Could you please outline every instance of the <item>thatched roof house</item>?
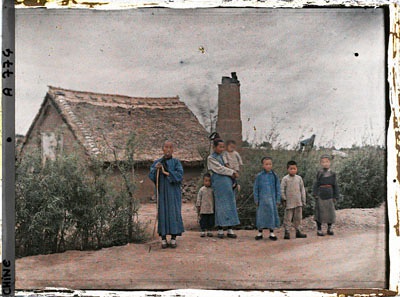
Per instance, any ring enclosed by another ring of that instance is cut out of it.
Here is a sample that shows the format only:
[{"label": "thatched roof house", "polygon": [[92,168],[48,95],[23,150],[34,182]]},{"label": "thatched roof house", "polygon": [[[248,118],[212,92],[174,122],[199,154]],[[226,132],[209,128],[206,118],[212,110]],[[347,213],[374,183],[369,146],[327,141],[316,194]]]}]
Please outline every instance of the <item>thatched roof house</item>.
[{"label": "thatched roof house", "polygon": [[[39,132],[46,132],[60,128],[52,118],[59,116],[61,121],[72,133],[76,141],[80,144],[88,156],[99,158],[106,162],[115,162],[114,150],[119,161],[126,158],[125,150],[127,139],[131,133],[136,133],[140,143],[134,156],[135,161],[142,162],[150,162],[160,156],[162,143],[169,138],[175,143],[175,151],[174,156],[181,160],[185,165],[194,165],[202,160],[199,150],[207,148],[209,143],[206,130],[201,125],[195,116],[183,102],[178,97],[156,98],[144,98],[76,91],[52,87],[49,87],[46,97],[27,134],[24,146],[28,144],[33,136],[39,136]],[[51,122],[46,126],[46,120]]]},{"label": "thatched roof house", "polygon": [[185,179],[200,176],[204,160],[199,152],[208,150],[209,146],[207,132],[187,106],[177,97],[155,98],[144,98],[76,91],[53,87],[49,87],[47,94],[25,138],[22,148],[22,155],[31,148],[41,148],[43,158],[53,158],[56,153],[53,147],[61,147],[64,152],[76,152],[89,158],[95,158],[106,163],[126,160],[126,144],[131,134],[135,133],[139,144],[135,149],[134,160],[142,169],[136,171],[140,175],[142,192],[146,189],[152,193],[153,187],[147,177],[149,166],[154,160],[162,156],[161,147],[165,140],[171,140],[175,144],[174,151],[174,157],[180,159],[185,169]]}]

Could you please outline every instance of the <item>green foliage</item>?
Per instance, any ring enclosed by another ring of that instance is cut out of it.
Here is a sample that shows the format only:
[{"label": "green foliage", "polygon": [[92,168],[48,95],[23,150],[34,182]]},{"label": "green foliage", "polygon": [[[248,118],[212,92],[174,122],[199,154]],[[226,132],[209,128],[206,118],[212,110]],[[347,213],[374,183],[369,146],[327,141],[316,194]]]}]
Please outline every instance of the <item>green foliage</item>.
[{"label": "green foliage", "polygon": [[339,167],[338,181],[342,197],[338,202],[338,208],[366,208],[375,207],[383,202],[386,197],[386,192],[385,153],[384,149],[377,147],[364,147],[350,152],[351,156],[350,158],[344,160]]},{"label": "green foliage", "polygon": [[[43,165],[40,152],[34,152],[25,156],[16,165],[16,255],[21,256],[61,252],[67,249],[96,249],[108,246],[125,244],[129,242],[140,242],[146,239],[145,228],[138,220],[137,216],[139,205],[134,196],[135,184],[132,159],[128,157],[128,162],[105,167],[102,163],[94,161],[88,164],[75,155],[59,155],[56,160],[47,160]],[[116,165],[123,176],[124,181],[122,188],[116,188],[111,182],[115,173]],[[127,144],[131,146],[131,154],[133,154],[132,142]]]},{"label": "green foliage", "polygon": [[[386,197],[385,150],[381,148],[373,147],[361,147],[347,151],[348,156],[345,158],[339,156],[334,159],[332,163],[332,168],[337,174],[341,198],[337,203],[337,208],[375,207],[382,203]],[[273,169],[281,180],[287,173],[286,165],[289,160],[297,161],[298,166],[298,173],[303,179],[306,190],[307,198],[307,203],[303,210],[303,216],[305,217],[313,215],[315,202],[312,196],[312,189],[316,178],[316,174],[319,168],[319,159],[322,154],[331,154],[330,150],[324,149],[303,153],[294,150],[276,149],[251,149],[247,148],[242,151],[242,156],[244,163],[240,178],[241,191],[238,198],[237,204],[239,215],[242,225],[255,227],[255,217],[256,209],[253,196],[253,186],[255,178],[258,172],[262,171],[261,158],[265,156],[270,156],[273,160]],[[284,209],[281,206],[278,210],[282,221]]]}]

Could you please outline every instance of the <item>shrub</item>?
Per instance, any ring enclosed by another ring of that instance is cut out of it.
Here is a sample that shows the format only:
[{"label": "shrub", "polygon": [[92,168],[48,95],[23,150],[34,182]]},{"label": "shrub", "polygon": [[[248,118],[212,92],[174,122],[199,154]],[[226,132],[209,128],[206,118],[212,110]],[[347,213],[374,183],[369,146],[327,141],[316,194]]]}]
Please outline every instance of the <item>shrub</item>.
[{"label": "shrub", "polygon": [[338,182],[342,197],[338,202],[338,208],[371,208],[379,205],[386,199],[386,184],[385,161],[385,150],[378,147],[368,146],[350,151],[350,157],[344,160],[341,163],[339,167]]},{"label": "shrub", "polygon": [[[98,249],[106,246],[126,244],[128,242],[140,242],[146,239],[145,226],[138,219],[139,202],[134,198],[135,184],[133,169],[133,163],[129,160],[123,164],[117,163],[113,166],[106,166],[99,162],[92,161],[89,165],[73,154],[66,154],[60,155],[54,160],[47,160],[43,166],[40,152],[36,151],[25,155],[16,165],[16,255],[21,256],[61,252],[67,249]],[[122,188],[116,188],[112,183],[115,165],[122,174],[124,180]]]}]

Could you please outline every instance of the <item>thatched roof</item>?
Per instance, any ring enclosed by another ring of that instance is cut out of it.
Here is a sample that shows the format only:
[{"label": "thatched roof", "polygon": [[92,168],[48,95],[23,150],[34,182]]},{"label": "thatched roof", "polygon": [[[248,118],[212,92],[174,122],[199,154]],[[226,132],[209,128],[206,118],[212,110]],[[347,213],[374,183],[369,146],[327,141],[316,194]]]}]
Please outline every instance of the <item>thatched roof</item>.
[{"label": "thatched roof", "polygon": [[165,140],[170,140],[175,144],[173,156],[186,163],[199,163],[202,159],[198,149],[206,149],[209,144],[207,132],[187,106],[178,97],[156,98],[143,98],[85,92],[49,87],[46,98],[52,101],[59,112],[78,140],[83,146],[89,156],[98,158],[109,163],[115,161],[114,150],[118,160],[126,160],[126,144],[132,132],[138,137],[139,144],[135,151],[134,160],[140,162],[152,161],[162,155],[161,147]]}]

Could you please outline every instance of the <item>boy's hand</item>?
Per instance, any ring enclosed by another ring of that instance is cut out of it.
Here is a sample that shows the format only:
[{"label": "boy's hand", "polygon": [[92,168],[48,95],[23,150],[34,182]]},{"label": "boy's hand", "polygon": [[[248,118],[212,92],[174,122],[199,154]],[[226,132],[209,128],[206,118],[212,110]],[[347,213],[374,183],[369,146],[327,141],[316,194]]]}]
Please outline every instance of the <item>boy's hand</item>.
[{"label": "boy's hand", "polygon": [[282,202],[282,205],[285,209],[286,205],[286,201],[284,199]]},{"label": "boy's hand", "polygon": [[239,174],[236,172],[234,172],[232,176],[232,177],[237,179],[238,177],[239,179]]}]

